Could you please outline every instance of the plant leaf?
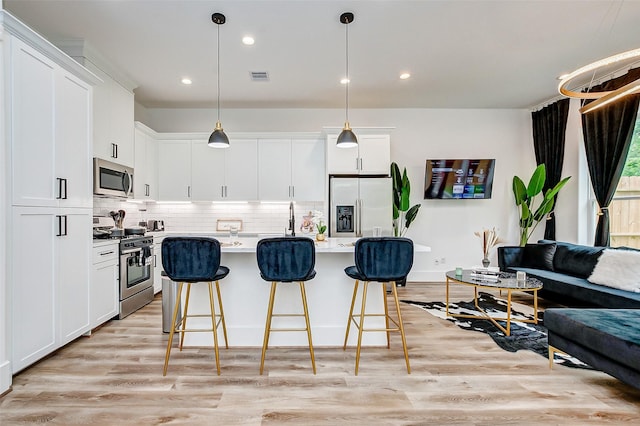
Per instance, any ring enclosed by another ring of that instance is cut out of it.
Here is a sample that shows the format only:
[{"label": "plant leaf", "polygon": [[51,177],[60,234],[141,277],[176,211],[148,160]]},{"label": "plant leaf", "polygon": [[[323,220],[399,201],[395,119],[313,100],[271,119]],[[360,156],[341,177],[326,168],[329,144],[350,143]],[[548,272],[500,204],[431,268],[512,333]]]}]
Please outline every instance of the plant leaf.
[{"label": "plant leaf", "polygon": [[538,166],[535,170],[531,178],[527,187],[527,194],[530,198],[534,197],[542,191],[546,180],[546,167],[543,163]]},{"label": "plant leaf", "polygon": [[571,177],[572,176],[570,176],[563,179],[551,189],[547,191],[545,195],[545,199],[548,198],[553,198],[568,181]]},{"label": "plant leaf", "polygon": [[397,164],[398,163],[392,162],[391,165],[391,169],[390,171],[392,179],[393,185],[393,190],[396,194],[401,192],[402,184],[402,180],[399,168]]},{"label": "plant leaf", "polygon": [[399,210],[405,212],[409,209],[410,206],[409,191],[406,187],[403,187],[400,201]]},{"label": "plant leaf", "polygon": [[520,205],[526,201],[527,197],[527,190],[523,181],[517,176],[513,176],[513,182],[512,187],[515,198],[516,205]]},{"label": "plant leaf", "polygon": [[421,206],[420,204],[416,204],[407,211],[405,218],[405,226],[407,229],[416,217]]}]

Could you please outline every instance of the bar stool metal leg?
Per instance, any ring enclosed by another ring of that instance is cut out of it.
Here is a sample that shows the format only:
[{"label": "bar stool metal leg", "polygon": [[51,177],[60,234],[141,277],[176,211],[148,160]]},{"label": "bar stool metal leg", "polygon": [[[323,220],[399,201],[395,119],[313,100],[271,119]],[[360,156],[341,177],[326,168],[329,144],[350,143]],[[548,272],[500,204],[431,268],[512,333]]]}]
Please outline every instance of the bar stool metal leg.
[{"label": "bar stool metal leg", "polygon": [[[184,313],[182,319],[182,323],[181,321],[182,326],[180,339],[179,350],[182,351],[186,327],[187,326],[188,312],[190,298],[191,284],[193,283],[187,283],[187,288],[186,292],[185,305]],[[180,301],[177,298],[176,302]]]},{"label": "bar stool metal leg", "polygon": [[262,352],[260,370],[260,374],[263,374],[264,363],[266,352],[268,345],[271,328],[272,316],[277,283],[276,282],[272,282],[269,302],[266,322],[265,327],[265,332],[264,336]]},{"label": "bar stool metal leg", "polygon": [[219,281],[215,281],[217,295],[219,308],[220,310],[220,320],[222,324],[223,333],[224,337],[225,344],[225,348],[228,349],[228,343],[226,325],[224,313],[221,296],[219,284]]},{"label": "bar stool metal leg", "polygon": [[346,349],[348,338],[350,331],[351,322],[353,321],[353,312],[358,290],[359,282],[358,280],[355,280],[354,289],[349,313],[348,318],[345,336],[343,348],[343,350],[347,350]]},{"label": "bar stool metal leg", "polygon": [[381,283],[382,287],[383,299],[384,309],[385,323],[386,331],[387,349],[391,348],[390,347],[390,323],[389,319],[390,319],[388,311],[388,305],[386,291],[386,284],[388,283],[383,282]]},{"label": "bar stool metal leg", "polygon": [[214,344],[214,348],[216,364],[217,374],[220,375],[219,350],[218,343],[217,328],[217,324],[215,310],[212,282],[208,282],[209,297],[210,307],[210,311],[212,324],[212,328]]},{"label": "bar stool metal leg", "polygon": [[170,332],[166,352],[163,372],[163,376],[165,376],[168,368],[168,363],[170,355],[174,334],[177,328],[176,323],[177,316],[179,308],[181,301],[181,297],[183,284],[181,281],[178,285],[178,288],[176,300],[174,307]]},{"label": "bar stool metal leg", "polygon": [[367,292],[369,281],[365,281],[363,287],[362,304],[360,314],[360,322],[358,325],[358,339],[356,352],[356,356],[355,375],[358,375],[359,361],[361,349],[361,343],[363,330],[364,326],[366,301],[367,297]]},{"label": "bar stool metal leg", "polygon": [[313,373],[316,374],[316,367],[315,362],[314,351],[312,341],[311,329],[310,324],[308,310],[306,295],[305,286],[303,281],[299,282],[303,307],[307,334]]},{"label": "bar stool metal leg", "polygon": [[398,320],[398,327],[399,327],[402,340],[403,349],[406,363],[407,373],[410,374],[411,372],[406,341],[403,323],[397,292],[396,287],[396,283],[392,281],[392,290],[396,307]]}]

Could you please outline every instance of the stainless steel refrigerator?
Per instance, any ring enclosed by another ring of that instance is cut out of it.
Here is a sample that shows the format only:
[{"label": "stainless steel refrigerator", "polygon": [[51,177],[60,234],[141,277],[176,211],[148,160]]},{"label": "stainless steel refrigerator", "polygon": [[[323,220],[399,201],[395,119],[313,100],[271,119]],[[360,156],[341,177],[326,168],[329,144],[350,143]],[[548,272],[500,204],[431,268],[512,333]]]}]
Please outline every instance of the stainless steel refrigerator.
[{"label": "stainless steel refrigerator", "polygon": [[352,177],[330,176],[329,189],[329,237],[352,237],[373,236],[373,227],[380,227],[384,236],[392,236],[392,181],[390,177]]}]

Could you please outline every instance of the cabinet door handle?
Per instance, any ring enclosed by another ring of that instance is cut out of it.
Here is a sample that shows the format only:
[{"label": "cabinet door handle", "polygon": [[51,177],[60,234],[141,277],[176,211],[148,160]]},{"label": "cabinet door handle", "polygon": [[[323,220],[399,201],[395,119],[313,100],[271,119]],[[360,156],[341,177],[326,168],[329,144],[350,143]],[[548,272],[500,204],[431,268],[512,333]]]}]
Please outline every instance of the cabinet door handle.
[{"label": "cabinet door handle", "polygon": [[111,251],[103,252],[100,253],[100,256],[104,256],[106,255],[113,254],[114,252],[112,249]]},{"label": "cabinet door handle", "polygon": [[291,188],[291,197],[294,198],[295,198],[295,186],[292,185]]},{"label": "cabinet door handle", "polygon": [[156,267],[157,267],[157,255],[154,254],[153,257],[153,266]]},{"label": "cabinet door handle", "polygon": [[188,192],[187,190],[188,194],[188,198],[191,198],[191,186],[188,186]]},{"label": "cabinet door handle", "polygon": [[149,196],[150,194],[150,186],[149,184],[145,184],[145,196]]},{"label": "cabinet door handle", "polygon": [[55,178],[58,182],[58,193],[56,197],[56,199],[67,199],[67,179],[63,178]]},{"label": "cabinet door handle", "polygon": [[67,216],[65,215],[58,215],[56,216],[58,223],[58,230],[56,234],[56,236],[66,236],[67,234]]},{"label": "cabinet door handle", "polygon": [[116,143],[112,143],[112,152],[111,154],[112,158],[118,158],[118,148]]},{"label": "cabinet door handle", "polygon": [[356,170],[359,170],[359,158],[356,158]]}]

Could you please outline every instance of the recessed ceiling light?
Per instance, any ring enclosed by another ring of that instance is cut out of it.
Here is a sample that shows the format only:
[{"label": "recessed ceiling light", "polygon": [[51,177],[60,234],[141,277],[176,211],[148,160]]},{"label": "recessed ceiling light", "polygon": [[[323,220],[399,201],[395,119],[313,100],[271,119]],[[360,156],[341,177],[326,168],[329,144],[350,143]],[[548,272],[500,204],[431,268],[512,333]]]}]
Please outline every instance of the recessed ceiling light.
[{"label": "recessed ceiling light", "polygon": [[250,36],[244,36],[242,40],[243,44],[248,45],[253,45],[255,42],[254,38]]},{"label": "recessed ceiling light", "polygon": [[403,73],[399,75],[400,79],[405,80],[411,77],[411,74],[409,73]]},{"label": "recessed ceiling light", "polygon": [[188,78],[186,78],[186,77],[182,79],[181,82],[186,85],[190,85],[192,84],[192,80]]},{"label": "recessed ceiling light", "polygon": [[340,81],[341,84],[345,84],[350,83],[350,80],[346,78],[342,78]]}]

